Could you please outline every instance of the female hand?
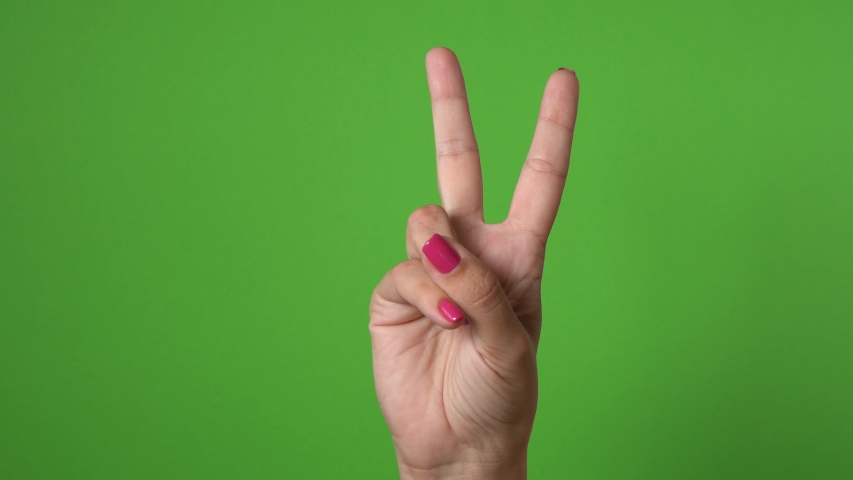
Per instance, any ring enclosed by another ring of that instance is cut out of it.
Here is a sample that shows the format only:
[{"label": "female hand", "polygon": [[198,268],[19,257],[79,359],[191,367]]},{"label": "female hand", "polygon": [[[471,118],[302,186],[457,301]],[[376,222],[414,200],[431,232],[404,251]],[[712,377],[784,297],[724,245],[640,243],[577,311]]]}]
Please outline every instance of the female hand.
[{"label": "female hand", "polygon": [[440,46],[427,53],[426,66],[434,120],[439,188],[443,207],[431,205],[417,209],[410,217],[406,232],[408,259],[389,271],[374,290],[369,310],[376,389],[381,408],[392,435],[402,478],[526,478],[527,448],[537,404],[537,375],[535,357],[541,329],[541,285],[546,241],[558,210],[567,173],[580,88],[573,70],[559,69],[551,75],[546,85],[533,141],[513,197],[508,218],[500,224],[484,223],[480,161],[471,121],[462,73],[455,54]]}]

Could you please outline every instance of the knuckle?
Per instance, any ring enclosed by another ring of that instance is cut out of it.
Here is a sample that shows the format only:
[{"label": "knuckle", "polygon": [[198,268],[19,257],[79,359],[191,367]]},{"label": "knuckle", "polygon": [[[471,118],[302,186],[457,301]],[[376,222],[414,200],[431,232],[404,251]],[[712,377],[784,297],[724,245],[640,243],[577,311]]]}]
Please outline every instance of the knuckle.
[{"label": "knuckle", "polygon": [[569,134],[574,134],[575,126],[555,117],[547,116],[540,116],[539,119],[552,124],[559,128],[563,129]]},{"label": "knuckle", "polygon": [[368,311],[371,317],[377,313],[378,307],[381,301],[381,297],[378,293],[378,289],[375,287],[371,294]]},{"label": "knuckle", "polygon": [[432,292],[432,288],[428,282],[422,279],[416,279],[412,287],[412,292],[416,298],[429,298]]},{"label": "knuckle", "polygon": [[447,215],[445,211],[440,205],[430,204],[418,208],[409,216],[408,223],[409,227],[417,225],[433,226],[443,221]]},{"label": "knuckle", "polygon": [[565,180],[567,177],[567,172],[554,165],[554,162],[539,156],[530,156],[525,160],[525,165],[531,169],[540,173],[554,177],[561,180]]},{"label": "knuckle", "polygon": [[411,265],[407,269],[405,278],[403,281],[407,283],[407,289],[417,296],[423,296],[431,291],[431,285],[434,285],[423,268],[421,260],[416,259],[405,262]]},{"label": "knuckle", "polygon": [[413,274],[413,270],[416,266],[416,264],[420,264],[420,260],[413,260],[409,259],[396,265],[391,269],[390,274],[394,282],[398,283],[404,281]]},{"label": "knuckle", "polygon": [[437,158],[441,158],[461,155],[471,153],[475,154],[479,153],[478,147],[474,141],[464,137],[452,137],[436,142],[436,152]]},{"label": "knuckle", "polygon": [[503,298],[503,289],[499,280],[495,274],[487,269],[474,275],[472,280],[468,282],[469,286],[467,293],[467,298],[468,302],[474,309],[484,312],[490,312],[498,308],[502,304]]}]

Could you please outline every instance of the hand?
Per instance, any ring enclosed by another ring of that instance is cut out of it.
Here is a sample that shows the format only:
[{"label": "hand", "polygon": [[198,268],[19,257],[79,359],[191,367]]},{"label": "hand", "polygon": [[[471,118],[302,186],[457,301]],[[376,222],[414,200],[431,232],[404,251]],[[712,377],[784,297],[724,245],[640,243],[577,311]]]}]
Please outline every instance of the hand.
[{"label": "hand", "polygon": [[541,329],[541,284],[546,242],[557,213],[566,178],[577,111],[579,87],[574,71],[561,69],[551,75],[546,85],[533,141],[513,197],[508,218],[500,224],[486,224],[483,217],[482,179],[478,149],[472,126],[462,73],[456,56],[449,49],[438,47],[427,53],[426,65],[434,122],[439,190],[444,208],[434,205],[418,208],[409,218],[406,238],[409,258],[389,271],[374,290],[369,310],[376,389],[380,406],[392,434],[402,478],[526,478],[527,448],[537,404],[537,376],[535,356]]}]

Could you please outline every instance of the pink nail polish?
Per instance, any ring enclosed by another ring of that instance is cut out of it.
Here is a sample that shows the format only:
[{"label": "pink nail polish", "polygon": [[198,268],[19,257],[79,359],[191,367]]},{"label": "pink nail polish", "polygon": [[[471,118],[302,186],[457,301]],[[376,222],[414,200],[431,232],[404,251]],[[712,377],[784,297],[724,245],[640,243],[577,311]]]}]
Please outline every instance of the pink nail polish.
[{"label": "pink nail polish", "polygon": [[438,307],[443,316],[451,323],[455,323],[464,318],[464,313],[456,305],[451,302],[447,300],[442,299],[439,303]]},{"label": "pink nail polish", "polygon": [[460,262],[461,258],[443,238],[440,234],[435,234],[423,245],[422,250],[426,256],[437,269],[443,273],[448,273],[454,269]]}]

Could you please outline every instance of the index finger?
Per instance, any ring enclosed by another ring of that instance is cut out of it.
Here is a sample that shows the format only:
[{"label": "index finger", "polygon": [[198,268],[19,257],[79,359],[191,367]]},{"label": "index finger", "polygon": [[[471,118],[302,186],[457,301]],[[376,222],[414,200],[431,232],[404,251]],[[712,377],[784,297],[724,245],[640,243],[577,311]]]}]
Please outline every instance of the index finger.
[{"label": "index finger", "polygon": [[443,47],[437,47],[427,52],[426,65],[433,117],[435,137],[438,184],[443,206],[452,219],[476,215],[483,221],[482,178],[478,146],[474,134],[463,76],[457,57],[451,50]]}]

